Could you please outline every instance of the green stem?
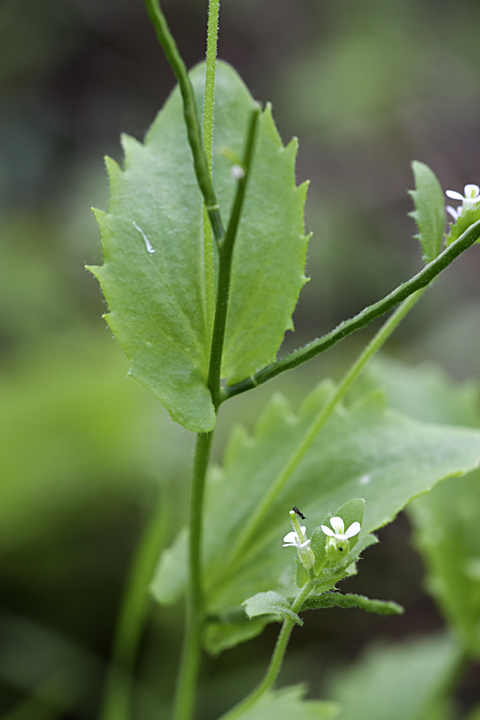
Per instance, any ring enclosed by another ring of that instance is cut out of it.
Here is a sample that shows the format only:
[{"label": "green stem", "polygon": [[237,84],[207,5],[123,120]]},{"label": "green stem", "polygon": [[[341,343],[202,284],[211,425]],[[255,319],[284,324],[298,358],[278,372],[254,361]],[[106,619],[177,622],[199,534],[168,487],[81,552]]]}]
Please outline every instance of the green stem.
[{"label": "green stem", "polygon": [[236,573],[236,563],[245,561],[246,556],[255,552],[255,545],[254,540],[263,522],[265,515],[306,453],[315,438],[327,421],[334,409],[345,395],[370,360],[378,351],[406,315],[410,311],[426,290],[424,288],[407,298],[379,330],[349,370],[326,405],[319,412],[313,420],[305,435],[288,462],[276,479],[262,502],[258,503],[253,514],[245,527],[232,552],[231,559],[228,564],[229,570],[228,577],[224,575],[221,581],[226,582],[232,573]]},{"label": "green stem", "polygon": [[145,0],[147,10],[166,58],[172,69],[178,82],[183,101],[184,115],[189,143],[192,151],[194,166],[199,187],[202,193],[209,218],[216,241],[220,244],[224,237],[224,230],[216,197],[210,175],[209,164],[203,148],[202,137],[194,93],[186,66],[179,53],[175,40],[171,34],[158,0]]},{"label": "green stem", "polygon": [[244,152],[243,161],[243,176],[239,179],[230,217],[224,240],[219,247],[219,264],[217,297],[211,348],[209,374],[207,383],[210,390],[215,408],[219,406],[221,397],[220,388],[221,365],[223,353],[230,288],[231,271],[234,246],[243,206],[248,179],[252,162],[260,113],[260,109],[257,105],[252,110]]},{"label": "green stem", "polygon": [[[203,146],[209,171],[211,177],[212,169],[213,128],[214,114],[215,88],[219,9],[219,0],[209,0],[205,84],[202,136],[203,134]],[[204,258],[207,317],[210,329],[214,315],[215,297],[213,249],[213,241],[212,228],[204,202],[203,216]]]},{"label": "green stem", "polygon": [[383,315],[394,307],[417,291],[425,287],[457,257],[477,241],[480,237],[480,220],[471,226],[453,243],[414,277],[404,283],[380,301],[366,308],[352,318],[343,322],[329,333],[256,372],[253,376],[225,388],[222,394],[221,401],[251,389],[270,380],[280,374],[296,367],[328,349],[352,333],[364,327],[377,318]]},{"label": "green stem", "polygon": [[213,432],[207,433],[198,433],[196,442],[190,500],[189,525],[189,564],[190,570],[187,615],[187,622],[180,670],[177,684],[173,716],[173,720],[188,720],[192,717],[200,664],[205,610],[202,582],[201,553],[203,534],[202,520],[205,479],[208,465]]},{"label": "green stem", "polygon": [[[256,688],[233,708],[221,717],[221,720],[234,720],[254,705],[263,694],[272,688],[277,678],[282,666],[286,650],[295,622],[290,618],[286,618],[283,623],[265,676]],[[304,602],[314,587],[316,582],[310,580],[300,591],[290,609],[295,613],[300,612]]]},{"label": "green stem", "polygon": [[144,627],[150,600],[148,590],[161,548],[164,543],[167,526],[166,519],[167,506],[162,494],[158,493],[157,505],[146,527],[131,569],[118,619],[111,662],[107,676],[104,703],[101,715],[102,720],[127,720],[131,715],[131,699],[133,680],[133,673],[139,645]]}]

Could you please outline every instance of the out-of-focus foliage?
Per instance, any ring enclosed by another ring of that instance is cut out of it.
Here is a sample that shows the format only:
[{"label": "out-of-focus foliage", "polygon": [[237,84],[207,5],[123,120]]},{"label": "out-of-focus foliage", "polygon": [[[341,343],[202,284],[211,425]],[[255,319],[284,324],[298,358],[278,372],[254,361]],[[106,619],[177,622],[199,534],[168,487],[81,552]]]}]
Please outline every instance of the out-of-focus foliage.
[{"label": "out-of-focus foliage", "polygon": [[448,705],[448,689],[457,669],[459,650],[451,638],[445,636],[419,637],[395,644],[378,644],[368,649],[353,666],[332,678],[328,696],[338,702],[341,708],[339,720],[444,720],[452,718]]}]

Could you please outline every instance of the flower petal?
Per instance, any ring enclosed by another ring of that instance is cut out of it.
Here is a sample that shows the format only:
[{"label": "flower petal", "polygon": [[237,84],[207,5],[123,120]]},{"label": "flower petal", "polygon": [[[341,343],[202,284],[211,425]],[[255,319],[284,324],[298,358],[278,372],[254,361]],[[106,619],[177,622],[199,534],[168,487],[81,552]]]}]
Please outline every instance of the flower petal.
[{"label": "flower petal", "polygon": [[329,528],[327,526],[321,525],[321,529],[323,532],[325,534],[329,536],[334,537],[335,535],[335,533]]},{"label": "flower petal", "polygon": [[457,220],[460,214],[460,212],[451,206],[446,206],[446,211],[452,216],[455,221]]},{"label": "flower petal", "polygon": [[464,187],[464,195],[466,199],[471,199],[475,198],[479,195],[480,191],[480,189],[478,185],[473,184],[469,184]]},{"label": "flower petal", "polygon": [[464,200],[464,196],[463,196],[459,193],[455,191],[449,190],[447,190],[446,193],[447,196],[453,199],[456,199],[462,201]]},{"label": "flower petal", "polygon": [[336,535],[345,533],[344,532],[344,522],[342,518],[338,517],[334,517],[330,518],[330,523],[335,532]]},{"label": "flower petal", "polygon": [[283,538],[284,542],[290,544],[296,545],[298,543],[298,539],[297,535],[295,531],[291,531]]},{"label": "flower petal", "polygon": [[350,526],[345,533],[345,536],[347,539],[352,537],[360,532],[361,528],[361,526],[359,522],[355,522],[350,525]]}]

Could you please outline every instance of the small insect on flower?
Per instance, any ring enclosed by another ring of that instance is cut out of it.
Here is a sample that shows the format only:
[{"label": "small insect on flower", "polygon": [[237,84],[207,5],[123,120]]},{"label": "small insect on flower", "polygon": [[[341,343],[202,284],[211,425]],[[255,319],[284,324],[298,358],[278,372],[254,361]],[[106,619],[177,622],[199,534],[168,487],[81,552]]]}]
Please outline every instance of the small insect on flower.
[{"label": "small insect on flower", "polygon": [[292,508],[295,513],[304,520],[306,519],[303,513],[295,506]]},{"label": "small insect on flower", "polygon": [[315,563],[315,555],[309,546],[311,541],[306,536],[306,526],[300,526],[296,514],[296,507],[289,512],[292,525],[294,529],[285,536],[283,547],[293,546],[297,549],[298,557],[306,569],[309,570],[313,568]]}]

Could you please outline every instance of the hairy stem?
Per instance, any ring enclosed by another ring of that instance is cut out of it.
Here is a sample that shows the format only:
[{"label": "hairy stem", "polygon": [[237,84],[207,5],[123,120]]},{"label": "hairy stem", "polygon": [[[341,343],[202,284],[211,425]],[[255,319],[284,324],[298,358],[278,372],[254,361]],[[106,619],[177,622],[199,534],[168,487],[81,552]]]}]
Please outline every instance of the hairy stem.
[{"label": "hairy stem", "polygon": [[453,243],[447,248],[433,261],[426,266],[415,276],[401,285],[383,299],[368,307],[352,318],[343,322],[329,333],[299,349],[294,351],[285,357],[265,367],[250,377],[224,389],[222,395],[222,401],[264,383],[280,374],[296,367],[328,349],[352,333],[364,327],[390,310],[417,291],[425,287],[457,257],[477,241],[480,237],[480,220],[471,226]]},{"label": "hairy stem", "polygon": [[[292,618],[287,617],[283,623],[265,676],[256,688],[233,708],[222,716],[221,720],[234,720],[255,704],[262,695],[272,688],[277,678],[282,666],[286,650],[295,622]],[[315,581],[309,581],[300,591],[290,609],[295,613],[300,612],[304,602],[315,586]]]},{"label": "hairy stem", "polygon": [[189,520],[189,564],[190,572],[188,593],[187,622],[180,671],[177,684],[173,716],[173,720],[188,720],[192,717],[195,699],[201,655],[202,637],[204,622],[204,599],[202,583],[201,553],[203,533],[203,505],[205,481],[213,435],[213,431],[209,433],[198,433],[196,442],[191,489]]},{"label": "hairy stem", "polygon": [[[203,137],[203,146],[210,175],[212,174],[212,159],[215,89],[219,8],[219,0],[209,0],[205,84],[202,133]],[[206,297],[206,311],[209,327],[212,327],[214,314],[215,300],[213,245],[213,239],[212,228],[204,201],[203,215],[204,261]]]},{"label": "hairy stem", "polygon": [[147,525],[133,562],[121,607],[115,635],[112,657],[107,676],[104,701],[101,717],[102,720],[128,720],[131,716],[131,699],[134,668],[139,645],[144,627],[150,600],[148,593],[148,589],[160,551],[164,543],[167,528],[166,517],[167,506],[162,495],[158,493],[157,505]]},{"label": "hairy stem", "polygon": [[158,0],[145,0],[147,10],[166,58],[172,69],[178,82],[183,101],[184,115],[189,143],[192,151],[194,165],[198,184],[203,196],[207,212],[217,244],[221,243],[225,234],[216,197],[210,175],[209,164],[203,147],[202,136],[194,93],[185,64],[179,53],[175,40],[171,34]]}]

